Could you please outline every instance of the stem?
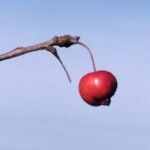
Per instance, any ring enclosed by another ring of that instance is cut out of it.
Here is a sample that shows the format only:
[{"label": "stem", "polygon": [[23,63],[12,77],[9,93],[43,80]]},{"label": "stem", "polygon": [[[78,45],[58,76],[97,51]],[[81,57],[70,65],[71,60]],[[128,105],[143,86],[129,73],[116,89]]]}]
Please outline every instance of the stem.
[{"label": "stem", "polygon": [[60,63],[64,70],[69,81],[70,83],[71,81],[71,79],[69,73],[66,68],[59,56],[56,50],[53,54],[54,54],[54,55]]},{"label": "stem", "polygon": [[71,79],[69,73],[66,68],[59,56],[57,52],[57,49],[56,48],[49,45],[47,48],[47,51],[52,53],[57,59],[63,68],[69,81],[70,83],[71,81]]},{"label": "stem", "polygon": [[81,42],[78,41],[78,43],[76,43],[86,48],[88,51],[90,55],[91,59],[94,72],[96,71],[96,69],[93,55],[89,47]]},{"label": "stem", "polygon": [[56,36],[48,41],[41,43],[25,47],[17,47],[17,48],[7,52],[3,54],[0,54],[0,61],[1,61],[12,58],[20,56],[25,54],[28,53],[41,50],[48,50],[48,51],[53,53],[57,58],[61,64],[70,82],[71,82],[71,80],[68,72],[62,61],[59,57],[57,53],[56,51],[55,53],[55,49],[54,46],[65,47],[67,48],[75,44],[78,44],[86,48],[88,51],[90,55],[92,61],[93,69],[95,72],[96,70],[96,69],[93,56],[91,51],[86,45],[81,42],[79,42],[80,37],[79,36],[75,36],[65,35],[63,36]]},{"label": "stem", "polygon": [[70,83],[71,81],[71,80],[70,76],[68,72],[61,59],[58,59],[64,70],[66,74],[69,81]]}]

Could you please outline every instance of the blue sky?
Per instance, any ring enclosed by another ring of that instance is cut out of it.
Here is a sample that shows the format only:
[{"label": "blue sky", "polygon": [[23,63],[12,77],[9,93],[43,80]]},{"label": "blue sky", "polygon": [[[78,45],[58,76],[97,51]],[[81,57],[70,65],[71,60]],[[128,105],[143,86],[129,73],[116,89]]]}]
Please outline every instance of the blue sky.
[{"label": "blue sky", "polygon": [[39,0],[28,0],[24,1],[10,0],[0,1],[0,44],[1,46],[0,53],[3,53],[18,46],[25,46],[51,39],[55,35],[62,35],[66,34],[77,35],[81,36],[81,41],[87,44],[92,50],[96,62],[97,70],[105,69],[110,71],[117,76],[119,86],[115,95],[112,99],[112,104],[108,107],[92,107],[83,102],[78,92],[78,83],[81,77],[92,70],[91,62],[88,54],[85,49],[77,45],[73,46],[68,49],[62,48],[58,48],[59,53],[70,73],[73,82],[70,84],[67,79],[63,70],[58,62],[52,55],[47,52],[38,52],[29,54],[9,60],[0,63],[1,78],[0,83],[0,149],[7,150],[25,150],[29,149],[36,150],[47,150],[51,149],[56,150],[60,149],[65,150],[92,149],[97,150],[101,149],[106,150],[114,150],[118,149],[127,150],[142,150],[150,150],[150,122],[149,118],[150,114],[149,106],[150,72],[149,68],[150,64],[149,38],[150,36],[150,1],[146,0],[99,0],[87,0],[86,2],[82,0],[71,1],[63,0],[59,1]]}]

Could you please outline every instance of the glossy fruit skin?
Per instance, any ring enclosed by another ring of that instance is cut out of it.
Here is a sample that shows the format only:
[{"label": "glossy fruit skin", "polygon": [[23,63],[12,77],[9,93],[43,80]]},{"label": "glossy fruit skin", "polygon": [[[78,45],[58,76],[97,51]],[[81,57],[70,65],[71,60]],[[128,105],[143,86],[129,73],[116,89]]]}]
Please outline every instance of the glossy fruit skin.
[{"label": "glossy fruit skin", "polygon": [[79,86],[79,92],[81,96],[85,102],[92,106],[109,105],[110,105],[111,99],[112,96],[114,95],[117,88],[117,80],[115,76],[110,72],[105,70],[99,70],[101,71],[97,71],[91,72],[85,75],[80,79]]}]

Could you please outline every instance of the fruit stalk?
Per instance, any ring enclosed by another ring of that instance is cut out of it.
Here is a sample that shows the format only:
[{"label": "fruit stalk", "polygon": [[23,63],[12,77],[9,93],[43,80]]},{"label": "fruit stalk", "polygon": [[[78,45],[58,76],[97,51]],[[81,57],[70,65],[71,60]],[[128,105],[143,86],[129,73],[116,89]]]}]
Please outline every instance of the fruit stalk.
[{"label": "fruit stalk", "polygon": [[94,73],[96,70],[96,68],[94,58],[92,52],[88,46],[83,43],[78,41],[78,44],[86,48],[88,51],[90,55],[92,63]]}]

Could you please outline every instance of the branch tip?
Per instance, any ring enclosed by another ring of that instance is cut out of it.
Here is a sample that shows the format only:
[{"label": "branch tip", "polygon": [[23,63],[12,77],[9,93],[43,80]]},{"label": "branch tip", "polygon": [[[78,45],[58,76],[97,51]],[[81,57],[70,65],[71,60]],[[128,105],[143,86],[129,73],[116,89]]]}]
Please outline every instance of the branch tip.
[{"label": "branch tip", "polygon": [[54,37],[53,40],[52,44],[53,46],[66,47],[66,48],[70,47],[70,46],[78,43],[80,38],[79,36],[75,36],[66,35],[62,36],[58,36],[60,37],[56,36]]}]

